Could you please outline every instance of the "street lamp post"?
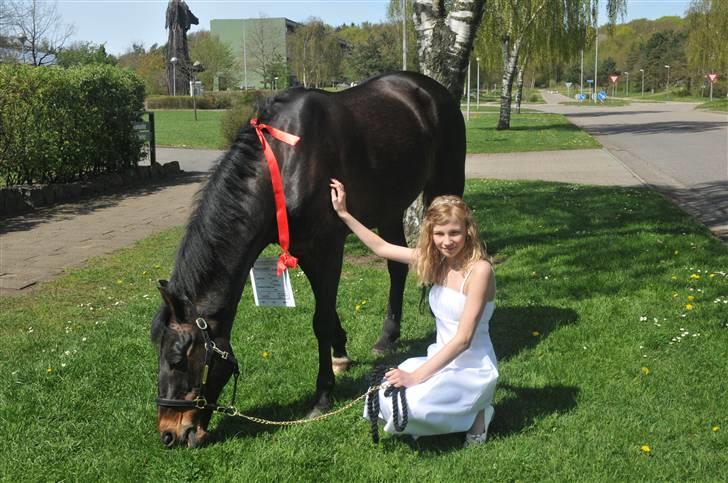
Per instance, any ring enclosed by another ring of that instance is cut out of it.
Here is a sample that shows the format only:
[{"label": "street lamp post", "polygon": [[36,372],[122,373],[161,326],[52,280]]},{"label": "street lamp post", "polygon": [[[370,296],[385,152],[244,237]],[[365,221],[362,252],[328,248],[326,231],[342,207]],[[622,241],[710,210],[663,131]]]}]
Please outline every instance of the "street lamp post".
[{"label": "street lamp post", "polygon": [[626,77],[626,82],[625,97],[628,97],[629,95],[629,72],[625,71],[624,73]]},{"label": "street lamp post", "polygon": [[173,57],[169,59],[171,64],[172,64],[173,72],[173,96],[176,96],[176,64],[178,61],[177,57]]},{"label": "street lamp post", "polygon": [[25,34],[21,34],[17,37],[21,44],[21,63],[23,64],[27,63],[25,61],[25,44],[27,40],[27,36],[23,35]]},{"label": "street lamp post", "polygon": [[277,89],[277,84],[278,76],[275,76],[273,82],[273,89],[275,93]]},{"label": "street lamp post", "polygon": [[476,57],[477,65],[476,86],[476,110],[479,111],[479,100],[480,82],[479,78],[480,70],[480,57]]},{"label": "street lamp post", "polygon": [[670,71],[670,65],[666,65],[664,66],[667,70],[667,76],[666,93],[670,92],[669,91],[669,87]]},{"label": "street lamp post", "polygon": [[470,85],[470,69],[471,65],[470,61],[469,61],[467,69],[467,76],[466,93],[467,99],[466,103],[467,109],[466,120],[469,121],[470,109],[470,90],[471,86]]},{"label": "street lamp post", "polygon": [[202,65],[199,61],[195,61],[192,66],[193,77],[192,86],[191,92],[193,100],[194,120],[197,121],[197,117],[196,102],[197,73],[204,71],[204,69]]},{"label": "street lamp post", "polygon": [[643,98],[644,94],[644,69],[639,69],[640,73],[641,71],[642,77],[641,95]]}]

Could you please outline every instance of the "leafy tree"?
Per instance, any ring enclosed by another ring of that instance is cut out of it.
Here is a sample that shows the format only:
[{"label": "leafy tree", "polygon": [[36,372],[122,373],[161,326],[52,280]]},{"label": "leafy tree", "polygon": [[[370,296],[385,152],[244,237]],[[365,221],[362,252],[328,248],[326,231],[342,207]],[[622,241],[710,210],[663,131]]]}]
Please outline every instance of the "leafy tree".
[{"label": "leafy tree", "polygon": [[68,67],[78,65],[103,64],[116,65],[117,59],[112,55],[107,54],[104,44],[97,45],[91,42],[77,42],[57,54],[57,62],[59,66]]},{"label": "leafy tree", "polygon": [[147,95],[160,95],[167,94],[167,83],[165,67],[165,47],[154,44],[147,51],[142,44],[132,44],[125,54],[121,55],[118,60],[118,65],[133,70],[144,81],[145,87],[145,91]]},{"label": "leafy tree", "polygon": [[258,73],[261,77],[265,87],[273,87],[274,78],[278,77],[277,86],[279,88],[287,86],[287,68],[283,51],[279,48],[279,43],[275,41],[275,33],[272,29],[266,28],[264,22],[257,22],[255,26],[250,32],[248,46],[248,51],[252,59],[252,70]]},{"label": "leafy tree", "polygon": [[214,85],[214,78],[222,79],[224,85],[232,86],[238,84],[239,78],[240,67],[230,47],[211,34],[209,31],[198,31],[188,36],[188,43],[191,61],[197,61],[201,63],[205,70],[197,74],[197,80],[201,81],[206,90],[212,90]]},{"label": "leafy tree", "polygon": [[74,27],[63,23],[60,15],[57,10],[57,1],[27,0],[5,0],[1,6],[3,10],[7,9],[7,13],[3,14],[3,22],[9,25],[9,32],[16,37],[23,37],[25,41],[25,51],[29,53],[33,64],[37,66],[52,63],[53,57],[63,49],[65,44],[74,33]]},{"label": "leafy tree", "polygon": [[329,81],[340,78],[343,56],[342,47],[332,28],[323,23],[320,19],[312,18],[300,27],[289,37],[292,69],[299,81],[305,86],[312,85],[318,87],[322,86]]},{"label": "leafy tree", "polygon": [[397,48],[397,29],[392,23],[378,24],[363,23],[361,27],[360,35],[355,36],[349,42],[349,52],[346,62],[353,79],[364,79],[388,71],[399,70],[401,66],[401,52]]},{"label": "leafy tree", "polygon": [[728,38],[728,3],[724,0],[692,0],[687,13],[688,33],[685,52],[689,68],[693,76],[700,79],[709,72],[723,72],[724,80],[728,69],[728,50],[724,44]]}]

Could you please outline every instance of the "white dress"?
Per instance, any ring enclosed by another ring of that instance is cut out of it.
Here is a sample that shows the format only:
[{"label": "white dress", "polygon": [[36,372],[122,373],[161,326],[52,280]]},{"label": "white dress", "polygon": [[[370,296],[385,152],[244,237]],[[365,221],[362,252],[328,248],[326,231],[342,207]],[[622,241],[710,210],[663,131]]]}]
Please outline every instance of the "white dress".
[{"label": "white dress", "polygon": [[[496,357],[489,334],[489,322],[495,308],[495,301],[489,301],[484,307],[470,347],[447,365],[423,383],[406,388],[406,396],[408,407],[408,424],[402,433],[396,432],[392,418],[392,398],[383,396],[383,390],[379,390],[380,408],[379,418],[385,421],[384,431],[391,433],[421,436],[467,431],[473,424],[478,411],[485,410],[486,430],[493,414],[492,402],[498,376]],[[455,335],[464,306],[466,297],[463,292],[434,284],[429,295],[429,304],[436,318],[437,340],[427,348],[427,356],[407,359],[397,367],[408,372],[414,371],[436,353]],[[399,409],[401,422],[401,404]]]}]

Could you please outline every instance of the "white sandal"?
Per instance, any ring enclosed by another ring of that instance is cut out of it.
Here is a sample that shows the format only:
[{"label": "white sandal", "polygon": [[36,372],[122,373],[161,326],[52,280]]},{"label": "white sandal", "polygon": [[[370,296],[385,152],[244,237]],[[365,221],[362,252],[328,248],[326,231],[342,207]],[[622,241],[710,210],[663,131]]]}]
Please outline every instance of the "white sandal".
[{"label": "white sandal", "polygon": [[487,438],[487,434],[489,426],[494,414],[494,408],[490,406],[486,408],[485,407],[484,422],[485,429],[482,433],[476,434],[468,432],[465,436],[464,446],[462,447],[466,448],[473,445],[481,444],[485,442]]}]

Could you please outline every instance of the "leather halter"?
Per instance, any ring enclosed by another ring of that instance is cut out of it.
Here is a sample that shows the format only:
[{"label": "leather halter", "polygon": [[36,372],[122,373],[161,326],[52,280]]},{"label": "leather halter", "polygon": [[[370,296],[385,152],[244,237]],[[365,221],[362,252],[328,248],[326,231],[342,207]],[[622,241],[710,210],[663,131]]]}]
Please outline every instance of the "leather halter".
[{"label": "leather halter", "polygon": [[157,397],[156,402],[158,406],[171,408],[184,409],[216,410],[224,407],[212,402],[208,402],[205,396],[205,392],[210,366],[214,356],[216,355],[233,366],[234,383],[232,401],[230,406],[234,406],[237,392],[237,383],[239,375],[239,365],[232,353],[219,349],[209,335],[209,327],[206,321],[202,318],[198,318],[194,321],[204,337],[205,357],[205,363],[200,385],[197,390],[197,397],[191,400],[181,399],[172,399]]}]

